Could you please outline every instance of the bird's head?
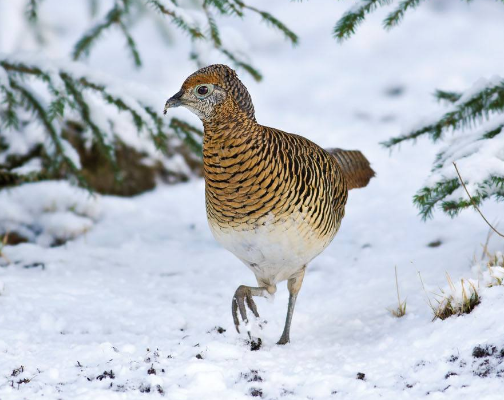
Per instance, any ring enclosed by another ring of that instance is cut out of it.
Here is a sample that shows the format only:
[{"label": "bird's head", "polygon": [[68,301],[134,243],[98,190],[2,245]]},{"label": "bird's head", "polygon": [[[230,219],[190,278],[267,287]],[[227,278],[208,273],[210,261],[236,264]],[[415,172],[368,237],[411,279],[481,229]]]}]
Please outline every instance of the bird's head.
[{"label": "bird's head", "polygon": [[243,84],[239,79],[235,71],[226,65],[216,64],[200,69],[188,77],[183,84],[179,92],[166,101],[164,113],[170,108],[181,106],[185,107],[198,116],[203,122],[211,120],[221,114],[226,114],[230,113],[235,114],[240,113],[246,118],[255,120],[254,113],[254,108],[249,93]]}]

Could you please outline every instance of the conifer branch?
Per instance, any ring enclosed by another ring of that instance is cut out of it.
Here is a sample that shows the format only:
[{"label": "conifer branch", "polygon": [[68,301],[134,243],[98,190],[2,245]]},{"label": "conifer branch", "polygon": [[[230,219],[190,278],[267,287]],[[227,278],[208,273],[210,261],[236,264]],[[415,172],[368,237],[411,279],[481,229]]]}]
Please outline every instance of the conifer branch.
[{"label": "conifer branch", "polygon": [[260,15],[263,20],[271,26],[277,29],[283,33],[286,39],[287,39],[295,46],[298,42],[298,36],[285,25],[271,14],[267,12],[260,10],[255,7],[248,5],[240,0],[234,0],[242,9],[247,9]]},{"label": "conifer branch", "polygon": [[174,130],[178,137],[184,141],[195,153],[201,156],[202,154],[202,146],[201,141],[196,139],[194,136],[195,135],[201,138],[204,134],[199,129],[195,128],[183,121],[173,117],[170,123],[170,127]]},{"label": "conifer branch", "polygon": [[26,87],[17,83],[16,81],[12,80],[11,83],[11,87],[19,93],[28,110],[32,110],[36,114],[43,124],[50,137],[55,148],[56,154],[61,158],[61,162],[71,170],[73,174],[78,180],[79,184],[84,187],[88,187],[86,182],[79,169],[75,164],[67,155],[61,138],[48,115],[43,105],[38,100],[36,95],[34,94]]},{"label": "conifer branch", "polygon": [[[407,140],[414,140],[423,135],[428,135],[433,142],[442,139],[444,133],[450,130],[461,136],[448,147],[437,154],[432,171],[439,179],[429,186],[421,189],[414,197],[414,202],[419,208],[423,219],[430,218],[436,206],[449,215],[453,217],[457,215],[464,209],[478,206],[485,200],[492,198],[499,200],[504,200],[504,176],[498,176],[491,168],[486,171],[486,177],[471,183],[476,188],[473,194],[469,195],[469,200],[464,198],[452,199],[453,193],[462,186],[467,191],[464,182],[456,178],[452,178],[450,173],[447,169],[449,165],[461,159],[476,156],[482,146],[486,149],[486,157],[492,157],[493,162],[489,160],[489,164],[503,162],[499,156],[500,140],[487,144],[482,142],[491,141],[504,133],[504,124],[502,117],[483,129],[474,132],[470,135],[462,136],[460,132],[464,128],[476,126],[498,114],[504,114],[504,81],[490,82],[480,81],[465,93],[436,91],[435,97],[440,100],[447,100],[450,104],[451,110],[436,121],[421,128],[382,143],[386,147],[391,147]],[[495,152],[491,147],[496,145]],[[485,164],[480,167],[485,170]]]},{"label": "conifer branch", "polygon": [[28,0],[27,6],[26,7],[25,14],[29,21],[36,21],[38,18],[38,10],[39,2],[43,0]]},{"label": "conifer branch", "polygon": [[216,8],[222,15],[235,15],[239,17],[243,17],[243,13],[241,9],[234,4],[233,1],[225,0],[204,0],[203,6],[212,6]]},{"label": "conifer branch", "polygon": [[9,84],[9,88],[5,85],[0,85],[0,93],[3,93],[4,100],[2,102],[6,107],[0,121],[4,128],[8,128],[19,129],[19,120],[16,112],[16,108],[18,104],[14,93],[11,89]]},{"label": "conifer branch", "polygon": [[170,17],[173,23],[178,27],[184,31],[189,33],[192,39],[205,39],[204,34],[200,31],[198,27],[189,24],[179,15],[173,10],[169,9],[158,0],[146,0],[146,3],[152,6],[156,10],[162,14]]},{"label": "conifer branch", "polygon": [[403,18],[405,13],[409,9],[414,9],[419,5],[422,0],[404,0],[399,3],[397,8],[386,17],[383,24],[386,29],[389,29],[398,25]]},{"label": "conifer branch", "polygon": [[[483,119],[488,119],[491,114],[504,111],[504,81],[500,83],[486,87],[467,99],[460,98],[454,105],[454,110],[446,113],[437,121],[407,134],[396,137],[382,143],[383,146],[389,148],[398,144],[404,141],[416,139],[426,133],[435,142],[440,139],[445,132],[451,129],[456,130],[469,126]],[[442,92],[443,97],[447,92]]]},{"label": "conifer branch", "polygon": [[118,20],[120,21],[118,23],[120,27],[122,32],[126,39],[127,47],[129,48],[133,58],[135,66],[137,67],[141,67],[142,66],[142,62],[137,47],[136,43],[129,32],[126,26],[122,20]]},{"label": "conifer branch", "polygon": [[108,29],[115,24],[119,22],[123,10],[116,4],[107,14],[103,20],[88,31],[83,35],[75,45],[73,50],[72,55],[73,60],[78,60],[84,55],[88,55],[91,48],[95,43],[104,31]]},{"label": "conifer branch", "polygon": [[225,55],[233,62],[234,66],[238,68],[242,68],[246,71],[257,81],[261,81],[263,77],[261,73],[251,65],[244,61],[239,59],[232,53],[228,50],[223,48],[219,48],[220,51]]},{"label": "conifer branch", "polygon": [[457,92],[451,92],[439,90],[436,90],[434,94],[435,98],[439,101],[446,101],[449,103],[456,103],[462,96],[462,94]]},{"label": "conifer branch", "polygon": [[491,139],[501,133],[504,128],[504,124],[500,124],[500,125],[484,133],[481,137],[481,139]]},{"label": "conifer branch", "polygon": [[219,30],[214,18],[213,17],[208,9],[206,0],[203,4],[203,9],[205,13],[209,27],[210,34],[210,38],[211,38],[215,47],[217,48],[221,47],[222,43]]},{"label": "conifer branch", "polygon": [[478,212],[483,219],[492,230],[499,235],[499,236],[504,238],[504,235],[498,231],[496,229],[486,218],[479,208],[475,201],[469,192],[461,176],[457,166],[455,162],[453,162],[454,167],[461,183],[471,202],[473,206]]},{"label": "conifer branch", "polygon": [[99,128],[92,118],[89,106],[83,96],[83,95],[72,78],[65,72],[61,73],[61,77],[65,83],[68,92],[73,98],[78,107],[78,110],[84,122],[90,129],[103,154],[110,163],[113,168],[116,180],[120,180],[119,169],[116,160],[116,155],[114,145],[106,142],[106,138],[110,135]]},{"label": "conifer branch", "polygon": [[392,0],[360,0],[358,4],[346,12],[335,25],[333,33],[336,39],[341,42],[349,38],[354,34],[357,27],[359,25],[364,21],[366,15],[374,11],[379,7],[390,3]]}]

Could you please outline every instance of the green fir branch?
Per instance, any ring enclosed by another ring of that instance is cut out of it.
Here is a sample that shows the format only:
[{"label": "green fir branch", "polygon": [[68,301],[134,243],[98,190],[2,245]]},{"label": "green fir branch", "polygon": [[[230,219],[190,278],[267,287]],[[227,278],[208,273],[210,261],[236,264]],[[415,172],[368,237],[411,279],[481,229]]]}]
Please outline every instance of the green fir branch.
[{"label": "green fir branch", "polygon": [[32,22],[36,21],[38,18],[38,11],[39,3],[43,0],[28,0],[25,11],[25,14],[28,20]]},{"label": "green fir branch", "polygon": [[202,154],[202,145],[199,140],[195,139],[194,135],[201,137],[203,136],[203,132],[189,124],[181,120],[176,118],[172,118],[170,122],[170,128],[172,128],[179,138],[183,140],[190,149],[197,154],[201,156]]},{"label": "green fir branch", "polygon": [[502,132],[504,128],[504,124],[500,124],[499,126],[490,130],[486,132],[482,135],[482,139],[491,139],[493,138]]},{"label": "green fir branch", "polygon": [[7,59],[2,59],[4,60],[0,60],[0,66],[8,72],[14,72],[15,74],[24,75],[26,74],[35,76],[41,79],[45,82],[50,82],[50,78],[48,74],[44,73],[39,67],[33,66],[29,66],[23,63],[7,61]]},{"label": "green fir branch", "polygon": [[50,104],[48,108],[48,115],[51,121],[52,120],[56,118],[63,118],[65,109],[65,106],[67,102],[66,98],[62,96],[57,96]]},{"label": "green fir branch", "polygon": [[188,24],[185,20],[173,11],[168,9],[161,3],[157,0],[146,0],[146,3],[152,6],[156,10],[162,14],[170,17],[173,23],[178,27],[184,31],[190,34],[192,39],[205,39],[205,35],[200,31],[198,27],[192,26]]},{"label": "green fir branch", "polygon": [[461,186],[457,178],[446,181],[438,182],[432,187],[425,187],[419,190],[413,198],[413,202],[420,210],[420,214],[423,220],[431,218],[436,205],[449,195],[451,194]]},{"label": "green fir branch", "polygon": [[100,8],[99,5],[99,0],[89,0],[89,16],[93,18],[97,16]]},{"label": "green fir branch", "polygon": [[285,25],[271,14],[267,12],[260,10],[255,7],[246,4],[240,0],[234,0],[238,5],[244,9],[247,9],[256,13],[261,16],[261,17],[266,23],[282,32],[287,40],[288,39],[295,47],[299,40],[298,36]]},{"label": "green fir branch", "polygon": [[152,108],[148,107],[144,107],[146,112],[148,113],[154,122],[156,127],[156,132],[149,130],[149,134],[155,145],[157,149],[163,152],[163,154],[168,155],[169,151],[168,146],[168,137],[164,131],[164,121]]},{"label": "green fir branch", "polygon": [[349,38],[354,34],[357,27],[359,25],[364,21],[366,15],[374,11],[379,7],[390,3],[391,0],[360,0],[358,8],[355,6],[350,10],[345,13],[337,23],[334,28],[333,34],[336,39],[341,42]]},{"label": "green fir branch", "polygon": [[123,8],[125,12],[125,13],[129,13],[129,11],[131,0],[121,0]]},{"label": "green fir branch", "polygon": [[211,38],[215,47],[221,47],[222,43],[220,36],[220,33],[217,24],[215,20],[212,16],[207,7],[205,2],[203,5],[203,7],[207,20],[209,27],[210,34],[210,38]]},{"label": "green fir branch", "polygon": [[246,71],[258,82],[262,80],[262,74],[256,69],[251,65],[244,61],[240,60],[232,53],[228,50],[223,48],[219,48],[220,51],[230,59],[237,68],[242,68]]},{"label": "green fir branch", "polygon": [[120,7],[116,4],[107,14],[103,20],[85,33],[78,41],[75,45],[73,50],[72,55],[73,60],[79,60],[83,55],[88,55],[91,48],[96,42],[105,30],[106,30],[113,26],[114,24],[119,22],[123,11]]},{"label": "green fir branch", "polygon": [[19,93],[25,104],[27,110],[33,111],[38,117],[44,126],[50,137],[54,146],[56,153],[60,159],[53,159],[52,161],[58,165],[62,164],[68,168],[77,179],[79,184],[84,187],[89,189],[88,185],[81,173],[79,169],[71,159],[66,154],[60,134],[57,131],[44,106],[39,101],[36,95],[31,92],[28,88],[13,81],[11,81],[11,87]]},{"label": "green fir branch", "polygon": [[128,30],[126,26],[122,20],[121,19],[118,23],[124,36],[125,36],[127,45],[131,53],[136,67],[140,67],[142,66],[142,62],[140,56],[136,43],[131,35]]},{"label": "green fir branch", "polygon": [[[97,85],[84,78],[81,78],[77,81],[83,86],[99,93],[107,103],[115,106],[118,110],[127,112],[131,115],[133,122],[139,133],[145,129],[154,142],[157,148],[167,155],[168,151],[167,144],[168,137],[164,132],[164,121],[158,114],[149,107],[143,105],[143,108],[150,117],[151,121],[146,120],[134,109],[129,106],[120,98],[109,93],[104,86]],[[152,129],[151,124],[157,129]]]},{"label": "green fir branch", "polygon": [[[473,203],[466,197],[461,197],[457,199],[446,199],[462,186],[460,182],[456,177],[452,179],[444,180],[437,182],[431,187],[425,187],[419,190],[413,199],[415,205],[419,208],[422,219],[425,220],[432,217],[434,209],[437,207],[452,218],[458,215],[462,210],[473,207]],[[480,206],[486,200],[492,198],[498,201],[504,200],[504,177],[493,176],[477,184],[475,192],[471,194],[472,199],[475,205]]]},{"label": "green fir branch", "polygon": [[6,128],[19,129],[19,119],[17,115],[16,108],[18,105],[15,95],[11,88],[4,85],[0,85],[0,93],[3,94],[3,100],[2,102],[5,106],[2,113],[2,117],[0,120],[0,126]]},{"label": "green fir branch", "polygon": [[504,111],[504,81],[496,85],[484,88],[466,100],[461,99],[457,102],[454,110],[446,113],[437,121],[407,134],[396,137],[381,143],[385,147],[389,148],[398,144],[404,141],[417,139],[419,137],[426,134],[435,142],[440,139],[447,130],[456,130],[464,128],[484,119],[488,119],[491,114]]},{"label": "green fir branch", "polygon": [[435,90],[434,97],[439,101],[445,101],[449,103],[455,103],[462,97],[462,93],[456,92],[452,92],[439,90]]},{"label": "green fir branch", "polygon": [[91,116],[91,112],[89,106],[83,96],[81,90],[71,76],[63,72],[60,75],[64,82],[68,92],[71,95],[77,106],[82,119],[90,129],[97,144],[102,153],[110,163],[113,168],[115,179],[120,182],[120,177],[119,170],[116,159],[116,155],[114,146],[106,142],[105,139],[108,135],[99,128],[94,122]]},{"label": "green fir branch", "polygon": [[397,8],[386,17],[383,24],[386,29],[389,29],[398,25],[400,21],[404,18],[404,15],[408,9],[413,9],[417,7],[420,3],[420,2],[425,0],[404,0],[399,3]]},{"label": "green fir branch", "polygon": [[205,7],[212,6],[219,11],[220,14],[225,15],[235,15],[243,18],[243,12],[234,4],[230,1],[226,0],[204,0],[203,5]]}]

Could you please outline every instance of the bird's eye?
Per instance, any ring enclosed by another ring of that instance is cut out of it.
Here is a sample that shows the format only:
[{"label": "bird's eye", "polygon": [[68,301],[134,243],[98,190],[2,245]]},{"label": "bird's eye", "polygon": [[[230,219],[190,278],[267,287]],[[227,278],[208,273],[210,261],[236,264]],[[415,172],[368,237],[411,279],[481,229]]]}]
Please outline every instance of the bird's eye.
[{"label": "bird's eye", "polygon": [[213,89],[213,85],[209,84],[203,84],[195,87],[195,94],[198,98],[202,99],[206,97],[212,93]]}]

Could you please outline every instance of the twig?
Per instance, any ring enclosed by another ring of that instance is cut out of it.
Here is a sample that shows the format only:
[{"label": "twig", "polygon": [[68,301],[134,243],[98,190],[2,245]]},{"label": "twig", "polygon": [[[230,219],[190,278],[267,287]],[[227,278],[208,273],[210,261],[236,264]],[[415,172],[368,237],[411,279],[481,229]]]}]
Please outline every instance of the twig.
[{"label": "twig", "polygon": [[4,258],[6,260],[7,264],[10,264],[11,262],[10,260],[3,252],[4,247],[7,245],[8,240],[10,232],[8,231],[7,231],[2,239],[0,243],[0,258]]},{"label": "twig", "polygon": [[395,266],[395,276],[396,284],[397,294],[399,306],[401,305],[400,295],[399,290],[398,281],[397,266]]},{"label": "twig", "polygon": [[493,231],[499,235],[499,236],[504,238],[503,234],[496,230],[485,217],[476,204],[476,203],[470,194],[460,174],[456,164],[454,161],[453,164],[455,168],[460,181],[467,194],[470,199],[473,206],[479,213],[484,220]]},{"label": "twig", "polygon": [[488,245],[492,234],[492,230],[489,230],[487,236],[486,240],[484,245],[482,245],[483,249],[480,262],[481,261],[483,261],[486,255],[489,258],[491,258],[491,256],[489,252],[488,251]]}]

